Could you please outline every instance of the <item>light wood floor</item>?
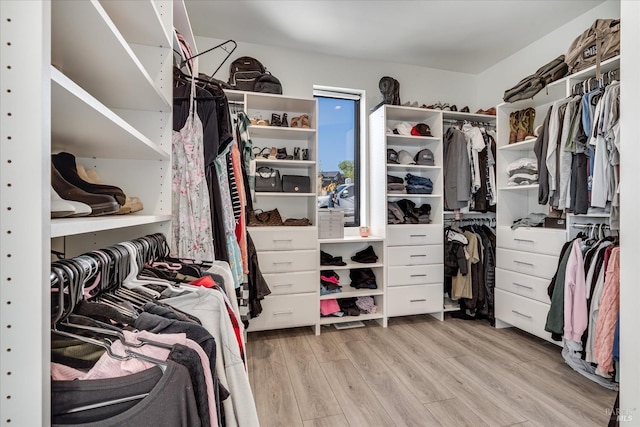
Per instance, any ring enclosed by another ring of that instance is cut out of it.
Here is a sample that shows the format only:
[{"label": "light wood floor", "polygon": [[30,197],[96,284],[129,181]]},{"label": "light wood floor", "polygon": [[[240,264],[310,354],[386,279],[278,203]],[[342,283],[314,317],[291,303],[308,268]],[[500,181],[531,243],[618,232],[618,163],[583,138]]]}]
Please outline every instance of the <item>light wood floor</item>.
[{"label": "light wood floor", "polygon": [[469,321],[447,318],[443,323],[427,316],[415,316],[390,320],[386,329],[373,322],[365,322],[367,327],[338,331],[332,327],[323,327],[321,336],[315,336],[311,327],[249,334],[248,347],[250,379],[262,427],[301,427],[484,426],[581,426],[606,426],[616,394],[582,377],[563,362],[559,347],[514,329],[494,329],[486,321]]}]

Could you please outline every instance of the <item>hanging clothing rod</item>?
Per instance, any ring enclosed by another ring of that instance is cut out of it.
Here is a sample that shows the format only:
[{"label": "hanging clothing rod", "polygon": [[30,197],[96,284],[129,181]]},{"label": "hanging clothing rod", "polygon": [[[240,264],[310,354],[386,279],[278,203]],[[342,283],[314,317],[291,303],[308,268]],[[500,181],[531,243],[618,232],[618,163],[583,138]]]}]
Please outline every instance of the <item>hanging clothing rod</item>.
[{"label": "hanging clothing rod", "polygon": [[591,228],[596,227],[605,229],[609,229],[610,227],[609,225],[605,224],[572,224],[572,228]]}]

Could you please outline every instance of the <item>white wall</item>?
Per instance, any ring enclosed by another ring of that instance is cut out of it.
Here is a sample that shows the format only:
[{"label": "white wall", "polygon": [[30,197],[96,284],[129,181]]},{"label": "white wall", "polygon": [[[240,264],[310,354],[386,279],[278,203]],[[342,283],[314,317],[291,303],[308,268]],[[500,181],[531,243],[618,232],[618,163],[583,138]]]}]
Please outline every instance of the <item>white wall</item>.
[{"label": "white wall", "polygon": [[572,41],[592,24],[597,18],[610,19],[620,18],[620,0],[608,0],[550,33],[521,50],[479,74],[477,82],[478,86],[476,103],[480,105],[496,105],[503,102],[502,98],[505,90],[510,88],[523,78],[533,73],[540,67],[560,55],[565,54]]},{"label": "white wall", "polygon": [[[430,104],[439,101],[457,105],[459,109],[468,104],[473,111],[477,109],[474,103],[476,96],[476,75],[453,72],[402,64],[379,61],[369,61],[262,45],[239,42],[238,47],[230,58],[214,77],[227,82],[231,61],[241,56],[250,56],[259,60],[282,83],[284,96],[311,97],[313,84],[319,85],[359,89],[364,89],[367,93],[367,108],[374,106],[382,100],[378,86],[379,79],[387,74],[400,82],[401,102],[409,101]],[[199,70],[207,74],[212,73],[221,61],[221,55],[206,54],[200,57]],[[197,48],[201,52],[224,41],[205,37],[196,37]]]}]

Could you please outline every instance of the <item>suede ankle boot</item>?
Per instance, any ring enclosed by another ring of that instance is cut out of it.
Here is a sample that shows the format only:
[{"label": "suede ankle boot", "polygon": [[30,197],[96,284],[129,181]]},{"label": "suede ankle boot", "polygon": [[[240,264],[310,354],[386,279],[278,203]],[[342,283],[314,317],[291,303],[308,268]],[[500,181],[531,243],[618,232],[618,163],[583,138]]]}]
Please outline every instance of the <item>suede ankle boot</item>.
[{"label": "suede ankle boot", "polygon": [[94,184],[88,182],[84,180],[78,175],[75,157],[69,153],[63,152],[61,153],[52,155],[52,162],[55,167],[63,178],[71,184],[89,193],[108,195],[115,198],[119,205],[124,205],[126,201],[126,195],[121,189],[115,186]]},{"label": "suede ankle boot", "polygon": [[64,179],[57,169],[51,164],[51,185],[56,193],[63,199],[83,203],[91,207],[91,216],[96,216],[110,214],[118,212],[119,206],[117,202],[112,196],[108,195],[89,193],[73,185]]}]

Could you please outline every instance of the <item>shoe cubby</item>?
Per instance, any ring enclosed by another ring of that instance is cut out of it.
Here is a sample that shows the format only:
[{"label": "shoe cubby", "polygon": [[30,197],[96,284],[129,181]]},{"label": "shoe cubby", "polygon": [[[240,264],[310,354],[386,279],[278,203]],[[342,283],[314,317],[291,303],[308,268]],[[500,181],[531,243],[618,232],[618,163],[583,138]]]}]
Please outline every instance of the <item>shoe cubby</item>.
[{"label": "shoe cubby", "polygon": [[[372,297],[377,308],[376,313],[362,313],[356,317],[347,315],[340,317],[334,316],[320,317],[320,325],[328,325],[353,321],[376,320],[386,327],[385,307],[386,269],[384,239],[375,237],[364,238],[356,236],[337,239],[320,239],[320,250],[336,258],[341,259],[347,265],[319,265],[320,272],[327,270],[332,270],[338,275],[341,292],[324,295],[320,295],[320,301],[334,299],[338,300],[348,298],[368,296]],[[351,287],[351,270],[370,269],[374,273],[377,289]],[[378,258],[375,262],[371,263],[358,262],[350,259],[359,252],[365,250],[369,251],[369,246]],[[318,290],[321,282],[318,282]]]}]

